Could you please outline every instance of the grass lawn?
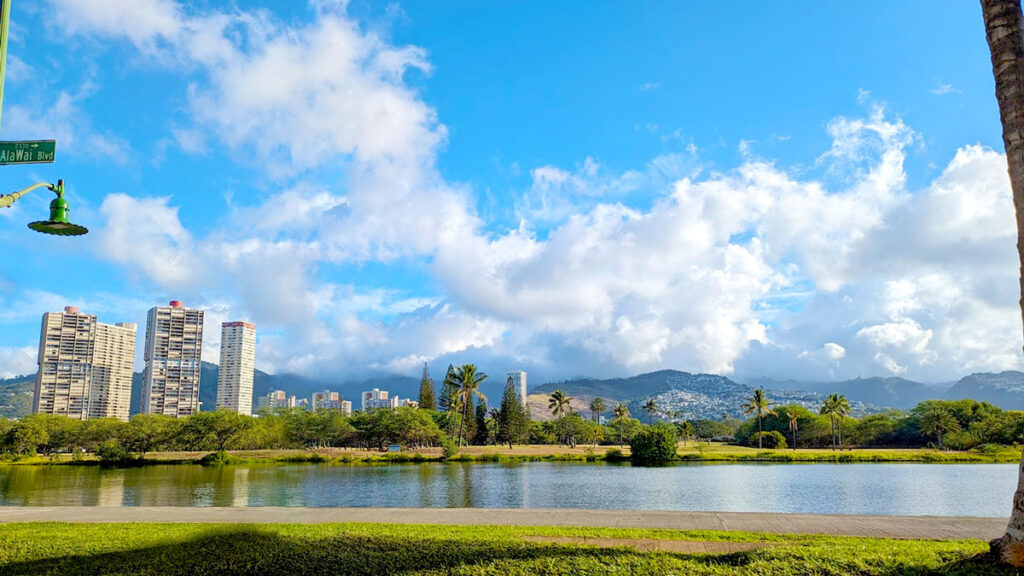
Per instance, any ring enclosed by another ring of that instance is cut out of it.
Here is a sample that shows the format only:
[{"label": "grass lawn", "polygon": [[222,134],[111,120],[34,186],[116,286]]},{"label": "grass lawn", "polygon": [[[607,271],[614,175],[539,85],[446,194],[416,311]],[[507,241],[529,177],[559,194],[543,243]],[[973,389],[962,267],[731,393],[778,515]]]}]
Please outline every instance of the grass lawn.
[{"label": "grass lawn", "polygon": [[[368,524],[330,524],[308,525],[282,524],[240,525],[183,524],[72,524],[34,523],[0,525],[0,575],[22,575],[207,574],[444,574],[491,575],[546,574],[698,575],[702,574],[837,575],[1016,574],[985,556],[988,544],[978,541],[922,541],[813,536],[792,536],[726,532],[690,532],[584,528],[423,526]],[[570,539],[593,538],[652,541],[753,542],[765,547],[749,551],[720,554],[687,554],[661,551],[645,552],[627,547],[600,548],[587,545],[538,542],[538,537]]]}]

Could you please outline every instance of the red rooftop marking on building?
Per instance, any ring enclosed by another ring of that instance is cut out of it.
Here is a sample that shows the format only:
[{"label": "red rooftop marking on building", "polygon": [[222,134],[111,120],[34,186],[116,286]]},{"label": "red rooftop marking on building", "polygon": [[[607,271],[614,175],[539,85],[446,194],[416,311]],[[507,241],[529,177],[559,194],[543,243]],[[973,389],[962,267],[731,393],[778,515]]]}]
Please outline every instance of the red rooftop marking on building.
[{"label": "red rooftop marking on building", "polygon": [[171,300],[173,301],[170,301],[170,306],[174,308],[182,308],[184,307],[182,301],[175,300]]},{"label": "red rooftop marking on building", "polygon": [[68,314],[77,314],[79,311],[78,307],[74,306],[65,306],[64,311]]},{"label": "red rooftop marking on building", "polygon": [[247,327],[254,330],[256,329],[256,325],[252,323],[243,321],[234,321],[230,322],[226,322],[221,325],[227,327],[231,327],[242,326]]}]

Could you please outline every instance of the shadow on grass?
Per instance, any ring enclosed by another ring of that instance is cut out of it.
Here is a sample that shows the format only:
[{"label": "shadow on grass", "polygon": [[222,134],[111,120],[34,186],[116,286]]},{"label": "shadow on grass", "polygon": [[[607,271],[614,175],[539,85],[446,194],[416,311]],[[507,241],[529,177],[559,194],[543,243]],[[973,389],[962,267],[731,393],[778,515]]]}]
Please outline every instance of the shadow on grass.
[{"label": "shadow on grass", "polygon": [[[211,530],[185,542],[113,552],[103,552],[0,564],[0,574],[13,576],[50,574],[65,576],[79,575],[104,576],[127,574],[233,575],[336,574],[367,575],[403,574],[426,570],[448,570],[460,567],[485,566],[496,561],[508,560],[528,562],[538,560],[569,567],[580,561],[594,567],[633,556],[640,561],[649,554],[634,551],[537,544],[516,541],[482,542],[347,535],[305,538],[284,536],[251,528]],[[687,557],[708,566],[742,566],[750,561],[747,552],[717,556],[692,555]]]},{"label": "shadow on grass", "polygon": [[986,553],[963,557],[958,555],[936,569],[916,567],[902,567],[880,573],[884,576],[969,576],[1016,576],[1024,574],[1020,569],[1011,567],[998,561],[995,556]]}]

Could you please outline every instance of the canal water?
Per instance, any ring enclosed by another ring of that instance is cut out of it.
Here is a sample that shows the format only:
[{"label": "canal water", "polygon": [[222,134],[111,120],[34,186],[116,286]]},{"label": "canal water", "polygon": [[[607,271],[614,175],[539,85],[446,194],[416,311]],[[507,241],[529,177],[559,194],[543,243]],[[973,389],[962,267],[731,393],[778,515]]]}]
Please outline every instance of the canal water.
[{"label": "canal water", "polygon": [[196,465],[159,465],[121,469],[88,466],[0,466],[0,506],[94,505],[99,506],[243,506],[565,508],[895,515],[1008,516],[1017,479],[1016,464],[685,464],[663,467],[635,467],[628,464],[594,463],[533,463],[510,464],[488,463],[431,463],[371,466],[329,465],[238,465],[203,467]]}]

